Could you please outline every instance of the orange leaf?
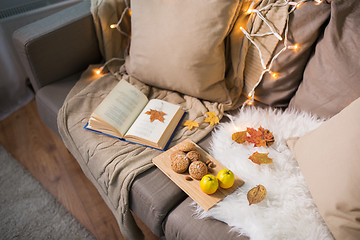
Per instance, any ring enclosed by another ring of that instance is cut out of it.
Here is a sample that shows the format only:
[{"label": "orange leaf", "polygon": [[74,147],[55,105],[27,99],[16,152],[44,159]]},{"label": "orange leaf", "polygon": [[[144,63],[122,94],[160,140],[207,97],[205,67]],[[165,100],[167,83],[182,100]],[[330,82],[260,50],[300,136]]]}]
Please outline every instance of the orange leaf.
[{"label": "orange leaf", "polygon": [[268,156],[269,153],[260,153],[256,152],[252,154],[249,158],[250,160],[256,164],[260,165],[261,164],[266,164],[273,163],[273,160],[270,158]]},{"label": "orange leaf", "polygon": [[164,122],[164,118],[163,116],[167,114],[165,113],[164,112],[151,109],[150,110],[150,111],[145,112],[145,114],[150,115],[150,121],[153,122],[155,120],[159,120],[160,122]]},{"label": "orange leaf", "polygon": [[238,131],[240,132],[236,132],[232,134],[232,140],[233,140],[238,143],[240,144],[244,143],[247,139],[247,131]]},{"label": "orange leaf", "polygon": [[265,187],[261,185],[259,185],[249,190],[249,192],[247,194],[247,198],[249,202],[249,205],[254,204],[256,204],[264,200],[265,196],[266,196],[267,192]]},{"label": "orange leaf", "polygon": [[187,126],[189,131],[190,130],[192,130],[195,126],[196,128],[199,127],[199,123],[195,121],[187,120],[186,120],[184,124],[183,125],[183,126]]},{"label": "orange leaf", "polygon": [[212,126],[219,123],[219,119],[215,112],[207,112],[205,113],[209,116],[203,121],[205,122],[209,122],[210,124],[210,126]]},{"label": "orange leaf", "polygon": [[248,136],[247,141],[247,142],[255,144],[254,145],[254,147],[269,146],[272,144],[273,144],[274,140],[273,134],[268,130],[263,128],[260,126],[257,130],[253,128],[247,128],[247,133],[251,136]]}]

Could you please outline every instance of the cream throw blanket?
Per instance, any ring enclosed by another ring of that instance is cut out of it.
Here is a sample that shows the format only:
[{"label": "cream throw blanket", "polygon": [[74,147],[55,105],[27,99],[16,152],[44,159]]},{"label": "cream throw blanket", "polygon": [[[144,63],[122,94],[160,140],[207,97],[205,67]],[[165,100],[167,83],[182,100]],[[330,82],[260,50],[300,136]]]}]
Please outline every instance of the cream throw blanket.
[{"label": "cream throw blanket", "polygon": [[[122,234],[128,239],[142,239],[141,232],[136,225],[134,220],[129,210],[129,202],[128,197],[131,184],[135,177],[153,166],[151,159],[161,153],[160,151],[125,142],[85,130],[84,127],[88,120],[90,115],[102,100],[117,83],[121,78],[125,79],[137,87],[151,99],[155,98],[181,105],[183,109],[187,112],[185,119],[195,120],[199,122],[203,122],[208,111],[215,111],[221,119],[223,112],[222,105],[199,100],[195,98],[181,95],[177,93],[149,87],[136,80],[131,78],[126,75],[109,73],[98,79],[94,79],[93,69],[90,67],[82,76],[79,81],[69,94],[58,114],[58,126],[60,134],[66,146],[76,159],[80,165],[83,171],[95,186],[113,213],[117,220]],[[189,130],[185,127],[181,126],[177,131],[171,143],[170,147],[187,138],[189,138],[196,142],[208,134],[213,129],[206,123],[202,123],[199,128],[196,130]]]}]

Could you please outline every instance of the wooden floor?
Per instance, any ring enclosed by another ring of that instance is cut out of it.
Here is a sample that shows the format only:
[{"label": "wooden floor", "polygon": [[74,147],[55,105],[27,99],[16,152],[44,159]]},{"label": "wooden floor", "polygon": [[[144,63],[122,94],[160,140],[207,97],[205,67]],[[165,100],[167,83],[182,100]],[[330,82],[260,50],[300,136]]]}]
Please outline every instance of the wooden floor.
[{"label": "wooden floor", "polygon": [[[103,239],[110,240],[115,239],[119,240],[124,239],[120,232],[116,221],[113,215],[104,202],[95,188],[82,172],[77,162],[67,150],[58,136],[45,126],[40,119],[37,110],[36,103],[33,101],[27,105],[0,122],[0,142],[42,185],[66,207],[78,220],[85,227],[98,239]],[[158,239],[140,220],[136,218],[139,226],[145,234],[145,239]]]}]

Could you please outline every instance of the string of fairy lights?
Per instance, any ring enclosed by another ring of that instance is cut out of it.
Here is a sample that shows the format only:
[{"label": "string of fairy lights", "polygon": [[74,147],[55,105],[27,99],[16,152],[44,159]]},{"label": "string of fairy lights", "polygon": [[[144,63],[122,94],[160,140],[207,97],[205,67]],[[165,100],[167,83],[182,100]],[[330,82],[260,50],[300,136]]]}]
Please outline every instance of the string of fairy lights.
[{"label": "string of fairy lights", "polygon": [[[279,73],[271,71],[274,62],[281,54],[287,50],[298,51],[300,47],[299,43],[290,44],[288,40],[289,22],[290,14],[294,12],[298,8],[305,2],[306,2],[311,0],[302,0],[296,1],[286,0],[270,3],[259,9],[255,7],[257,0],[253,0],[246,12],[248,14],[256,14],[256,17],[260,18],[267,26],[269,28],[269,32],[258,34],[252,34],[242,27],[240,29],[246,37],[257,49],[260,60],[263,70],[260,75],[258,80],[248,94],[248,98],[243,104],[243,106],[248,105],[254,104],[255,98],[255,91],[256,87],[260,84],[265,74],[270,74],[275,81],[279,77]],[[258,45],[254,40],[255,38],[259,38],[272,35],[276,38],[283,43],[283,48],[270,59],[268,64],[265,64],[263,57],[262,51]],[[283,7],[285,6],[289,6],[289,10],[286,19],[285,27],[284,32],[284,38],[274,29],[266,18],[265,12],[269,9],[275,7]],[[120,17],[119,21],[115,24],[111,24],[110,27],[112,29],[116,29],[123,35],[128,38],[128,44],[127,48],[124,53],[125,54],[124,59],[117,58],[111,59],[96,71],[97,74],[101,74],[104,68],[108,64],[113,61],[123,61],[128,53],[128,49],[130,45],[130,40],[131,36],[122,30],[120,26],[127,12],[131,17],[131,9],[129,3],[126,1],[124,1],[126,5]],[[326,0],[312,0],[317,6],[323,2],[329,2]]]},{"label": "string of fairy lights", "polygon": [[[298,43],[290,44],[288,40],[289,22],[289,18],[291,13],[293,13],[296,9],[300,7],[302,3],[306,2],[308,0],[301,0],[296,2],[287,0],[285,0],[282,2],[270,3],[263,7],[259,9],[253,8],[255,0],[253,1],[247,12],[249,14],[256,14],[268,27],[270,31],[262,34],[249,34],[244,28],[240,27],[240,29],[244,34],[249,41],[255,46],[258,51],[260,60],[263,70],[260,75],[258,80],[255,84],[252,89],[248,94],[248,100],[245,101],[243,105],[250,105],[254,104],[255,92],[256,87],[260,84],[263,78],[266,73],[270,74],[272,78],[276,80],[279,76],[279,73],[271,71],[274,62],[283,52],[289,49],[295,52],[299,50],[300,46]],[[262,13],[268,9],[274,7],[282,7],[285,6],[289,6],[290,8],[286,19],[286,23],[284,31],[284,39],[273,29],[271,25]],[[261,50],[254,40],[255,37],[261,37],[269,35],[274,35],[279,41],[283,41],[283,48],[271,58],[268,65],[265,64],[262,54]],[[314,0],[315,4],[320,4],[323,0]]]}]

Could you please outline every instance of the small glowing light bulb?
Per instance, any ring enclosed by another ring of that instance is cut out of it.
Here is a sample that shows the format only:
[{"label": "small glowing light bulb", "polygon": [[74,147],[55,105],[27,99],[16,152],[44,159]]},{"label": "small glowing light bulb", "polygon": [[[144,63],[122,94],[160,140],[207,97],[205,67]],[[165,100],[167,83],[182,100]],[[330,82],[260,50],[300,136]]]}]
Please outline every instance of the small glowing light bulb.
[{"label": "small glowing light bulb", "polygon": [[249,14],[251,14],[255,3],[255,0],[253,0],[249,7],[249,8],[246,13]]},{"label": "small glowing light bulb", "polygon": [[129,14],[131,17],[132,13],[131,9],[128,9]]},{"label": "small glowing light bulb", "polygon": [[248,100],[247,105],[253,105],[255,103],[251,100]]},{"label": "small glowing light bulb", "polygon": [[111,24],[110,27],[112,29],[116,28],[117,27],[116,24]]},{"label": "small glowing light bulb", "polygon": [[301,2],[297,4],[296,7],[297,8],[299,8],[302,4],[302,2]]},{"label": "small glowing light bulb", "polygon": [[315,5],[318,5],[322,3],[322,0],[313,0],[315,1]]},{"label": "small glowing light bulb", "polygon": [[287,49],[291,49],[295,51],[298,51],[300,47],[299,44],[295,44],[287,47],[289,48]]},{"label": "small glowing light bulb", "polygon": [[271,75],[274,79],[278,79],[279,76],[278,73],[274,72],[269,73],[271,74]]},{"label": "small glowing light bulb", "polygon": [[98,76],[99,75],[102,73],[103,67],[101,67],[97,69],[96,68],[95,72]]}]

